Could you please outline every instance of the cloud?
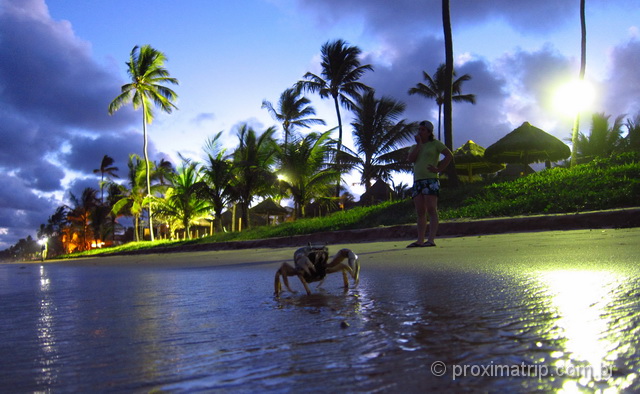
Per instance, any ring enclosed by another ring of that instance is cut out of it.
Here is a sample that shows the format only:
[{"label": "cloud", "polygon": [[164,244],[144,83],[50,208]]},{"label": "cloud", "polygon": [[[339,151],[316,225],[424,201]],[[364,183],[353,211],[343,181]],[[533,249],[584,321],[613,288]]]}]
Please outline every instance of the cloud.
[{"label": "cloud", "polygon": [[[62,155],[62,159],[67,169],[83,173],[93,173],[93,170],[99,168],[105,154],[114,159],[114,166],[118,167],[122,176],[127,166],[130,153],[139,153],[142,157],[143,143],[143,139],[142,134],[136,131],[127,131],[122,133],[118,133],[102,134],[98,136],[87,136],[83,135],[77,136],[69,141],[71,149],[69,153]],[[158,160],[161,156],[156,150],[153,141],[149,140],[149,147],[148,148],[150,160]]]},{"label": "cloud", "polygon": [[191,121],[191,122],[198,126],[199,126],[206,122],[210,122],[216,120],[216,117],[214,113],[198,113]]},{"label": "cloud", "polygon": [[[578,20],[578,4],[572,0],[544,0],[532,2],[515,2],[511,0],[465,2],[464,7],[452,2],[451,15],[454,31],[472,28],[483,24],[501,22],[519,34],[540,37],[540,48],[504,48],[503,54],[493,59],[483,59],[472,53],[455,53],[457,75],[468,74],[473,78],[463,85],[463,92],[476,94],[477,104],[454,103],[454,148],[471,139],[487,147],[526,120],[563,139],[570,133],[571,122],[552,105],[551,99],[560,83],[576,77],[579,68],[578,59],[562,54],[553,44],[544,42],[544,38]],[[427,118],[437,120],[437,108],[434,102],[418,96],[408,96],[406,91],[422,80],[422,71],[433,74],[440,63],[444,62],[442,31],[441,2],[437,0],[424,1],[400,0],[392,2],[384,0],[326,0],[321,2],[310,0],[299,0],[298,4],[303,9],[314,13],[319,24],[324,27],[356,21],[363,26],[364,33],[360,36],[364,45],[352,42],[366,51],[362,62],[374,65],[375,72],[365,74],[363,81],[376,89],[379,95],[387,95],[408,103],[405,116],[411,120]],[[611,52],[610,78],[602,83],[602,101],[599,108],[623,109],[629,112],[640,107],[639,78],[636,65],[640,63],[640,53],[638,41],[633,37],[628,44],[617,47]],[[604,0],[595,0],[589,4],[588,11],[593,12],[615,6]],[[615,7],[634,7],[633,0],[621,0]]]},{"label": "cloud", "polygon": [[605,84],[611,88],[608,91],[604,105],[606,109],[607,114],[611,114],[615,117],[624,114],[634,116],[640,113],[640,73],[638,69],[640,62],[640,41],[634,38],[628,42],[617,47],[612,51],[610,59],[611,65],[611,72]]},{"label": "cloud", "polygon": [[53,21],[43,0],[3,0],[0,10],[0,123],[0,169],[4,179],[0,205],[2,209],[0,228],[4,228],[0,241],[0,249],[4,249],[26,235],[27,228],[33,236],[35,231],[62,202],[42,197],[43,193],[60,192],[67,169],[89,174],[99,166],[104,153],[114,157],[125,167],[128,153],[140,151],[141,137],[127,130],[139,123],[140,114],[127,107],[114,116],[107,115],[108,104],[119,92],[122,81],[97,64],[92,58],[91,45],[75,36],[69,21]]},{"label": "cloud", "polygon": [[55,201],[38,195],[17,176],[7,173],[2,173],[0,176],[0,182],[3,186],[0,190],[0,249],[3,250],[16,243],[17,239],[24,238],[28,235],[34,236],[36,231],[41,223],[45,223],[49,215],[53,213],[57,205]]},{"label": "cloud", "polygon": [[[358,0],[300,0],[299,4],[304,9],[314,11],[317,15],[318,23],[324,26],[348,21],[352,18],[364,18],[365,27],[368,32],[374,32],[382,36],[388,36],[410,40],[420,31],[430,34],[442,32],[442,15],[441,0],[418,1],[414,0],[369,0],[365,2]],[[482,1],[452,2],[450,12],[453,26],[469,25],[492,20],[500,20],[524,32],[542,32],[555,29],[568,21],[567,15],[572,13],[577,14],[578,4],[572,0],[540,0],[531,2],[507,0]]]}]

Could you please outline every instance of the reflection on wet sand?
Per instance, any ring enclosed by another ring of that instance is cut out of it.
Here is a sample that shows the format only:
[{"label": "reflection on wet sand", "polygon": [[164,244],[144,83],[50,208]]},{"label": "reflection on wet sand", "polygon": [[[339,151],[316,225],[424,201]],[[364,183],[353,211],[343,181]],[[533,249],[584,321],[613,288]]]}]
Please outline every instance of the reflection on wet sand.
[{"label": "reflection on wet sand", "polygon": [[584,388],[599,390],[607,388],[627,389],[638,377],[636,368],[629,369],[629,363],[637,368],[637,360],[625,360],[624,354],[637,342],[637,328],[626,324],[622,328],[620,318],[630,322],[629,317],[638,320],[638,305],[631,309],[627,307],[620,311],[620,303],[629,303],[630,297],[619,297],[634,286],[633,279],[613,272],[593,270],[560,270],[540,273],[540,280],[548,286],[550,295],[550,307],[557,311],[558,317],[555,323],[557,330],[555,334],[564,339],[563,346],[564,350],[552,353],[555,360],[554,365],[566,371],[576,371],[574,378],[565,381],[562,388],[568,390]]},{"label": "reflection on wet sand", "polygon": [[39,287],[38,291],[39,297],[39,313],[37,325],[37,333],[41,356],[39,360],[40,367],[36,378],[38,385],[49,386],[57,382],[58,354],[57,343],[54,329],[56,305],[49,293],[51,289],[51,284],[44,266],[40,266],[39,271]]},{"label": "reflection on wet sand", "polygon": [[[20,392],[61,391],[250,391],[254,392],[313,391],[383,392],[448,391],[519,392],[539,390],[639,390],[640,276],[632,269],[555,269],[553,264],[547,266],[511,265],[507,268],[483,264],[435,264],[434,259],[395,269],[392,262],[364,265],[359,286],[345,292],[339,276],[331,277],[308,297],[300,285],[296,294],[285,292],[279,297],[273,297],[273,273],[280,262],[184,268],[174,267],[55,265],[21,267],[0,264],[0,316],[4,337],[0,339],[0,351],[16,356],[0,358],[0,379]],[[590,375],[543,376],[530,373],[532,367],[562,368],[592,366],[612,366],[606,378],[598,368]],[[498,376],[479,373],[502,365],[516,367]],[[466,376],[453,376],[454,367],[469,367]],[[441,377],[432,366],[439,361],[445,368]]]}]

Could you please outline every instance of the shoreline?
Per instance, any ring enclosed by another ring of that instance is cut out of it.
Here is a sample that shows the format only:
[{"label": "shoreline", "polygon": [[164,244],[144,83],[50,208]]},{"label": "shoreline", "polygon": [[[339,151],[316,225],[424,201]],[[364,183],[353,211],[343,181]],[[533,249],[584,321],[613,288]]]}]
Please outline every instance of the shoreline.
[{"label": "shoreline", "polygon": [[[438,238],[462,237],[495,234],[592,229],[640,228],[640,207],[573,213],[526,216],[469,220],[453,220],[440,222],[438,230]],[[409,243],[416,238],[416,224],[407,224],[364,229],[329,231],[286,237],[251,240],[159,247],[141,250],[112,253],[88,257],[102,257],[131,255],[232,250],[267,248],[295,247],[312,243],[326,243],[330,245],[349,243],[363,243],[385,241],[398,241],[405,240]]]},{"label": "shoreline", "polygon": [[[631,269],[637,273],[639,268],[633,263],[637,257],[637,246],[640,241],[640,227],[635,228],[559,230],[550,231],[511,233],[442,238],[437,240],[437,246],[430,248],[406,248],[407,240],[387,240],[364,242],[336,242],[328,245],[330,258],[342,248],[349,248],[357,254],[364,273],[372,269],[380,269],[391,272],[432,270],[476,272],[487,267],[498,267],[502,270],[519,272],[535,263],[541,266],[564,267],[591,269],[613,268],[625,271]],[[295,246],[257,247],[240,249],[187,251],[171,253],[160,252],[131,255],[94,256],[71,259],[45,261],[44,265],[99,267],[117,267],[129,269],[255,269],[268,271],[267,280],[271,282],[277,266],[285,262],[293,263],[293,253],[300,245]]]}]

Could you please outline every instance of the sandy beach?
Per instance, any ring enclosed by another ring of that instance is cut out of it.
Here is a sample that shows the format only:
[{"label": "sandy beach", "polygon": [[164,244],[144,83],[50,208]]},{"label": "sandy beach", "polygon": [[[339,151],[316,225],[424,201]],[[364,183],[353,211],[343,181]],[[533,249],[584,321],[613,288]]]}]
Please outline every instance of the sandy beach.
[{"label": "sandy beach", "polygon": [[637,340],[640,330],[640,267],[638,263],[640,228],[515,233],[442,238],[431,248],[405,248],[411,240],[329,244],[331,255],[346,246],[358,254],[362,266],[360,284],[344,292],[340,275],[330,275],[320,290],[312,284],[313,295],[307,296],[297,278],[290,280],[295,293],[284,292],[280,297],[273,297],[273,277],[281,262],[291,261],[294,247],[162,253],[86,258],[39,264],[0,264],[0,311],[3,336],[0,351],[14,356],[0,358],[0,380],[17,392],[54,391],[190,392],[195,391],[272,392],[294,391],[403,392],[446,391],[512,392],[607,389],[640,391],[640,350]]},{"label": "sandy beach", "polygon": [[[640,239],[640,228],[627,229],[598,229],[497,234],[441,238],[437,240],[437,246],[432,248],[405,248],[412,241],[406,240],[328,244],[331,256],[341,248],[349,248],[359,255],[364,275],[368,266],[403,269],[413,267],[456,267],[461,268],[481,267],[486,264],[504,266],[503,269],[512,269],[520,265],[555,263],[561,262],[571,267],[603,263],[612,263],[612,256],[618,256],[621,264],[633,263],[639,251]],[[209,267],[233,265],[278,265],[283,262],[291,260],[296,247],[269,247],[211,251],[176,252],[92,257],[48,262],[59,264],[107,265],[193,267]],[[322,237],[317,237],[313,242],[321,242]]]}]

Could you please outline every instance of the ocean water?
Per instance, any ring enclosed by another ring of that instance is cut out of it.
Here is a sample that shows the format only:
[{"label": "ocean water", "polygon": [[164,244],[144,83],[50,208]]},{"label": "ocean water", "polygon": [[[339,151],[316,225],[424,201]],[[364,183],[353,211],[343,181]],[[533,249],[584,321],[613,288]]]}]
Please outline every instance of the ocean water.
[{"label": "ocean water", "polygon": [[278,264],[271,262],[196,268],[70,264],[0,264],[0,390],[4,392],[318,392],[322,391],[385,392],[439,390],[474,391],[522,391],[570,389],[640,391],[640,327],[640,278],[631,271],[608,269],[579,270],[548,266],[514,270],[486,267],[480,270],[436,268],[393,269],[393,264],[363,267],[360,286],[344,291],[340,275],[333,275],[309,297],[294,277],[291,286],[301,291],[273,296],[273,277]]}]

